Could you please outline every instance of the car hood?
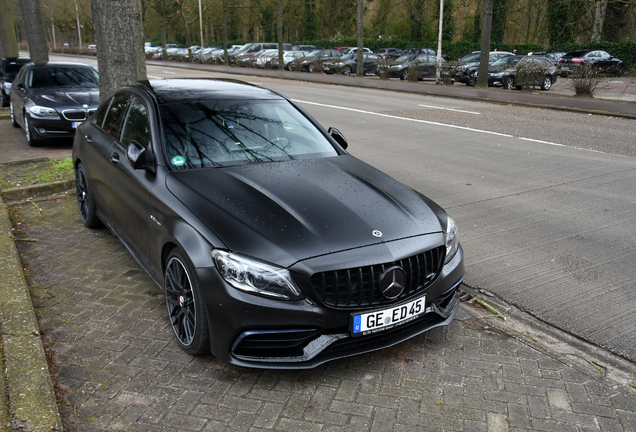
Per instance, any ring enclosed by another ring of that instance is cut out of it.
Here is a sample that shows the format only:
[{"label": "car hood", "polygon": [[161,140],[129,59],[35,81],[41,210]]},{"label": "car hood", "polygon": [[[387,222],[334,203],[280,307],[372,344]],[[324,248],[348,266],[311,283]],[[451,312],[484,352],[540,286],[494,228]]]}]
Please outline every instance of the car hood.
[{"label": "car hood", "polygon": [[287,267],[301,260],[322,255],[415,236],[442,231],[440,221],[432,210],[416,193],[385,174],[349,155],[333,157],[172,172],[167,177],[167,188],[221,239],[228,249]]},{"label": "car hood", "polygon": [[53,89],[35,89],[31,90],[31,100],[37,105],[42,105],[52,107],[74,107],[86,105],[92,108],[98,107],[99,101],[99,90],[96,88],[57,88]]}]

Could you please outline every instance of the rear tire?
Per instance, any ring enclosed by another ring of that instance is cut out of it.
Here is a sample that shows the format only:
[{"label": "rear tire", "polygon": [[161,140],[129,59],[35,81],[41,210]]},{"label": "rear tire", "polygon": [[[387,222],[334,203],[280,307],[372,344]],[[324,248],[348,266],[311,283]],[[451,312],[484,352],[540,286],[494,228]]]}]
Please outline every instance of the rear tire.
[{"label": "rear tire", "polygon": [[76,187],[78,210],[81,219],[84,225],[88,228],[97,228],[102,225],[100,220],[96,214],[96,203],[83,165],[79,163],[76,169]]},{"label": "rear tire", "polygon": [[8,97],[5,93],[4,90],[0,90],[0,104],[2,107],[6,107],[9,106]]},{"label": "rear tire", "polygon": [[541,89],[545,91],[549,90],[552,86],[552,81],[551,77],[545,77],[542,83],[541,88]]},{"label": "rear tire", "polygon": [[169,320],[178,343],[185,352],[191,355],[210,354],[210,342],[207,318],[196,275],[188,260],[181,250],[175,248],[170,253],[166,261],[164,275],[164,291]]},{"label": "rear tire", "polygon": [[11,123],[13,127],[18,128],[20,127],[16,120],[15,114],[14,111],[13,103],[10,103],[10,115]]}]

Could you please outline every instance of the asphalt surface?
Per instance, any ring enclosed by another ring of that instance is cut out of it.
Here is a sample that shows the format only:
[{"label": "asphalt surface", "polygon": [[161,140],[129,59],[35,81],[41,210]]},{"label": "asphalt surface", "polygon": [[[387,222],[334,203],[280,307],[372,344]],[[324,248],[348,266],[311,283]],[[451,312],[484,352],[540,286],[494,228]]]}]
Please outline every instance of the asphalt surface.
[{"label": "asphalt surface", "polygon": [[[78,430],[388,430],[636,430],[635,365],[533,320],[504,301],[483,297],[509,318],[500,323],[466,302],[457,321],[447,329],[432,332],[396,348],[333,363],[306,373],[252,371],[222,364],[210,357],[193,359],[180,353],[170,334],[160,293],[110,234],[81,228],[72,197],[38,203],[39,210],[31,204],[15,206],[25,223],[25,236],[40,240],[36,243],[18,243],[34,283],[32,294],[47,341],[52,342],[60,370],[55,380],[68,391],[67,401],[73,412],[66,414]],[[631,246],[620,237],[623,227],[634,227],[628,202],[635,202],[630,186],[631,158],[589,152],[583,156],[566,146],[555,151],[539,148],[504,159],[500,143],[487,146],[480,142],[471,150],[456,144],[415,149],[411,159],[425,162],[420,176],[410,169],[400,171],[403,158],[394,163],[386,159],[392,150],[381,144],[351,149],[353,153],[421,190],[426,189],[426,176],[449,163],[444,159],[468,150],[452,189],[428,190],[467,228],[460,234],[465,248],[473,258],[467,273],[467,284],[522,297],[532,304],[537,281],[544,283],[543,292],[554,287],[548,281],[559,281],[555,286],[585,286],[591,296],[612,276],[610,286],[628,287],[633,277],[624,264],[632,261]],[[600,339],[619,338],[583,300],[561,296],[571,305],[591,311],[571,325],[591,327]],[[6,160],[17,160],[26,147],[21,131],[0,120],[3,152]],[[619,155],[632,156],[624,120],[592,117],[588,119],[627,134],[614,140],[608,150]],[[580,258],[599,242],[593,235],[599,230],[617,230],[615,243],[598,253],[607,258],[595,265]],[[541,237],[541,226],[570,219],[573,224],[557,226],[571,254],[555,253],[556,242]],[[431,121],[430,114],[449,121],[450,114],[422,110],[382,110],[385,114]],[[547,195],[557,197],[563,205],[542,215],[528,211],[527,203],[538,203]],[[59,147],[28,150],[31,157],[46,151],[56,158],[71,154],[67,143]],[[558,316],[563,307],[556,297],[538,299],[544,309]],[[579,210],[586,189],[593,199],[604,198],[586,213]],[[506,114],[517,120],[527,114],[526,108],[506,107]],[[343,115],[318,108],[317,115],[332,120],[347,120]],[[516,137],[528,132],[525,126],[505,123]],[[539,259],[531,265],[522,264],[528,249]],[[509,166],[503,174],[487,172],[487,166]],[[494,197],[490,192],[512,186],[512,193]],[[629,305],[629,290],[620,288],[619,293]],[[467,121],[483,128],[483,122],[456,118],[455,122]],[[585,235],[568,231],[573,227],[584,227]],[[415,135],[406,134],[401,141],[415,142]],[[539,111],[548,123],[551,111]],[[634,346],[628,335],[624,342],[627,349]],[[619,217],[622,224],[602,223]],[[431,130],[433,141],[444,135]],[[506,153],[520,146],[508,143]],[[555,182],[554,171],[564,176]],[[632,317],[619,316],[623,324]],[[611,257],[622,253],[621,261]]]}]

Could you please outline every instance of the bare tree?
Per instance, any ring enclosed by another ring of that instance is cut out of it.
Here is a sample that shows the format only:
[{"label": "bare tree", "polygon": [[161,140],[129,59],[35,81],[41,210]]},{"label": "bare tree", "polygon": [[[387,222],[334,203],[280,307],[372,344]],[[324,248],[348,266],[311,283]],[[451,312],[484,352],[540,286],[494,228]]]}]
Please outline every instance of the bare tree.
[{"label": "bare tree", "polygon": [[284,62],[283,37],[283,4],[282,0],[277,0],[277,32],[278,52],[278,56],[279,60],[278,67],[279,70],[283,70],[285,65]]},{"label": "bare tree", "polygon": [[48,48],[42,18],[41,19],[40,6],[38,0],[21,0],[20,5],[28,43],[29,47],[30,58],[34,61],[49,61]]},{"label": "bare tree", "polygon": [[489,60],[490,44],[493,8],[493,0],[484,0],[484,4],[482,25],[481,44],[480,63],[478,73],[478,80],[475,87],[480,88],[487,88],[488,84],[488,76]]},{"label": "bare tree", "polygon": [[100,101],[104,101],[110,94],[122,85],[133,84],[140,80],[146,80],[146,67],[144,53],[144,39],[140,0],[92,0],[92,14],[94,22],[96,42],[98,47],[97,52],[97,57],[100,76],[99,86],[100,92]]},{"label": "bare tree", "polygon": [[152,0],[149,6],[158,13],[159,17],[159,25],[161,33],[162,59],[167,61],[166,32],[166,27],[170,20],[174,15],[174,10],[176,3],[172,0]]},{"label": "bare tree", "polygon": [[14,23],[12,15],[9,12],[9,5],[7,0],[0,0],[0,10],[4,11],[0,15],[0,58],[6,57],[7,58],[11,58],[18,57],[19,53],[18,45],[15,33]]}]

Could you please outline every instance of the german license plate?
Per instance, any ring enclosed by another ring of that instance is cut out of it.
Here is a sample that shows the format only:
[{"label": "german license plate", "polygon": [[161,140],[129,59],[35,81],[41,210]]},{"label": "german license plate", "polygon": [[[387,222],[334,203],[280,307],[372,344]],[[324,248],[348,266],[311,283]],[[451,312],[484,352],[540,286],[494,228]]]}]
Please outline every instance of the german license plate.
[{"label": "german license plate", "polygon": [[408,303],[394,306],[381,310],[365,313],[352,315],[352,336],[359,336],[371,334],[393,328],[413,320],[422,315],[426,312],[425,303],[425,295]]},{"label": "german license plate", "polygon": [[82,122],[72,122],[72,128],[74,129],[78,127]]}]

